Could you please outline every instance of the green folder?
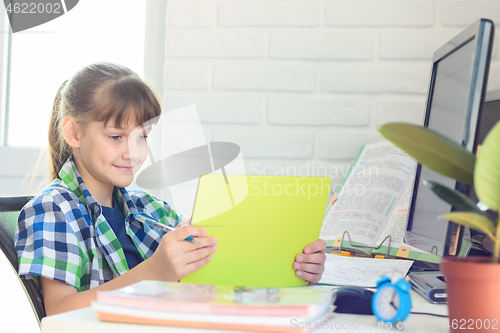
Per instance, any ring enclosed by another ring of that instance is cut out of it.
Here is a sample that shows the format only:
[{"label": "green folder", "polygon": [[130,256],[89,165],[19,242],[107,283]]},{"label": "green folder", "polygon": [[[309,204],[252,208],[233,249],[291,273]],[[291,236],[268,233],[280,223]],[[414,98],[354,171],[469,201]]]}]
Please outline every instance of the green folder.
[{"label": "green folder", "polygon": [[199,270],[183,278],[181,282],[246,286],[274,288],[283,287],[304,286],[308,282],[296,276],[292,265],[297,254],[302,253],[305,246],[318,240],[331,184],[331,178],[320,177],[250,176],[240,175],[210,174],[200,177],[192,219],[192,224],[207,229],[207,235],[217,236],[218,242],[218,251],[212,255],[212,261]]}]

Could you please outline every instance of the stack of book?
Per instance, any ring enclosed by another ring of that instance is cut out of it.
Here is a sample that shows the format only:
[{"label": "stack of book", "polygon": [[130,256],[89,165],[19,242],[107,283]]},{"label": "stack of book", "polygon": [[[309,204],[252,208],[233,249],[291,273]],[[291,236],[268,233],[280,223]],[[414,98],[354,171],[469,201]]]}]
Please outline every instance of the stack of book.
[{"label": "stack of book", "polygon": [[92,303],[92,307],[96,312],[99,320],[126,323],[170,326],[209,329],[269,332],[308,332],[327,323],[332,315],[333,291],[326,289],[300,288],[252,288],[217,285],[208,285],[172,282],[149,281],[145,280],[127,287],[112,291],[98,292],[97,301]]}]

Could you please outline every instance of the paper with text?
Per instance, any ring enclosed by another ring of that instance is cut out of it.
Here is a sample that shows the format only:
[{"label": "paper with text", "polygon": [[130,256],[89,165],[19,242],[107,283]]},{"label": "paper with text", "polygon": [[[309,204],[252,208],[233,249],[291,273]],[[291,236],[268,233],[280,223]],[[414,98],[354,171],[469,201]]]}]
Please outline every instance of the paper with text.
[{"label": "paper with text", "polygon": [[376,287],[377,282],[381,276],[397,277],[404,278],[413,263],[413,260],[393,259],[380,259],[351,257],[347,257],[336,255],[326,254],[325,270],[323,273],[322,278],[318,283],[323,284],[368,287]]},{"label": "paper with text", "polygon": [[[413,175],[407,182],[407,183],[395,205],[393,210],[381,234],[380,240],[383,240],[387,235],[391,235],[391,245],[399,247],[403,245],[410,206],[411,204],[412,192],[413,194],[414,172]],[[402,245],[395,245],[400,244]]]},{"label": "paper with text", "polygon": [[[387,141],[367,145],[360,150],[348,177],[338,195],[338,200],[330,209],[323,222],[320,238],[326,240],[333,240],[337,238],[342,238],[344,231],[348,231],[352,241],[374,247],[381,234],[397,202],[399,207],[409,204],[409,198],[402,199],[400,205],[398,200],[415,168],[417,162],[391,143]],[[398,237],[402,240],[400,231]],[[406,220],[401,224],[406,225]]]}]

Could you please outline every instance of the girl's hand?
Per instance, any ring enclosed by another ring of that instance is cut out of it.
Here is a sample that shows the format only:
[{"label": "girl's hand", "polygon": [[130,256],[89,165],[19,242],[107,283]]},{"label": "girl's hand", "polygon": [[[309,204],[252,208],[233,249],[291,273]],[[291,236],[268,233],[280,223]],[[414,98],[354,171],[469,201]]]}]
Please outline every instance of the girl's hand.
[{"label": "girl's hand", "polygon": [[301,278],[309,282],[309,284],[314,284],[318,282],[321,278],[322,274],[324,270],[324,265],[326,258],[324,251],[326,248],[326,242],[320,239],[306,246],[303,253],[297,255],[293,264],[293,267],[296,271],[296,275]]},{"label": "girl's hand", "polygon": [[[154,277],[158,280],[173,281],[177,281],[207,264],[211,259],[211,254],[217,251],[217,241],[216,237],[206,237],[206,229],[194,226],[186,225],[164,235],[158,247],[152,257],[148,260]],[[185,239],[190,236],[198,237],[202,244],[186,241]]]},{"label": "girl's hand", "polygon": [[191,225],[191,221],[192,217],[191,217],[187,219],[181,222],[180,222],[178,226],[182,226]]}]

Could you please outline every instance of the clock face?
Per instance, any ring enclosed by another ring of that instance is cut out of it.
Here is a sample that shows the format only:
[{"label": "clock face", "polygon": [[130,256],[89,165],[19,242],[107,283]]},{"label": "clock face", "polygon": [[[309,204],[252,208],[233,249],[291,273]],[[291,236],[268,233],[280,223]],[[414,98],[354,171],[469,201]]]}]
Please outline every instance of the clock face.
[{"label": "clock face", "polygon": [[384,287],[378,291],[374,304],[377,310],[379,317],[383,320],[391,320],[396,317],[400,308],[401,302],[400,296],[394,288],[390,287]]}]

